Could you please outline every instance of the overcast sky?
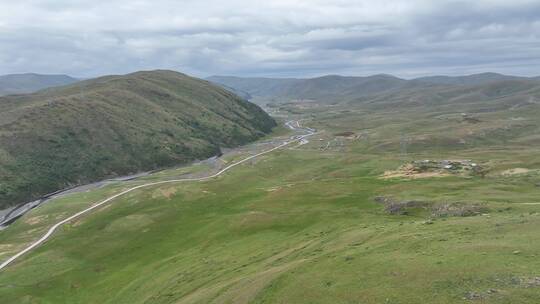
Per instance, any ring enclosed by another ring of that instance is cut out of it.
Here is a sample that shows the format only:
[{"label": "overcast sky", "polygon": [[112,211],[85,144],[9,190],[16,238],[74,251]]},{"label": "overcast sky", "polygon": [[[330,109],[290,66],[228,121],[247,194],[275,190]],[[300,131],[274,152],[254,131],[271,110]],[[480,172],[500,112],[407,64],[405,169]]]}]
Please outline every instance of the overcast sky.
[{"label": "overcast sky", "polygon": [[520,75],[540,75],[540,0],[477,0],[471,1],[417,0],[396,1],[374,0],[367,1],[355,0],[176,0],[0,0],[0,74],[27,72],[58,73],[87,77],[161,68],[177,70],[200,77],[216,74],[245,76],[306,77],[328,74],[361,75],[388,73],[407,78],[418,76],[441,74],[457,75],[489,71]]}]

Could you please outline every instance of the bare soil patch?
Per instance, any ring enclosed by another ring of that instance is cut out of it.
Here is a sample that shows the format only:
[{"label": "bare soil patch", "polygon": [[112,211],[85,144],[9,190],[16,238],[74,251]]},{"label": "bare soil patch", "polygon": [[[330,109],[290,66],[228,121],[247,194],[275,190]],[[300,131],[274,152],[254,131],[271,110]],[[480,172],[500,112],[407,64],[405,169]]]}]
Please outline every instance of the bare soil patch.
[{"label": "bare soil patch", "polygon": [[342,132],[334,134],[334,136],[343,137],[352,137],[356,134],[354,132],[350,131],[344,131],[346,132]]},{"label": "bare soil patch", "polygon": [[400,178],[411,178],[409,179],[426,178],[441,177],[450,176],[450,173],[441,171],[422,172],[415,169],[414,165],[408,164],[401,167],[396,170],[385,171],[382,177],[383,179]]},{"label": "bare soil patch", "polygon": [[480,215],[489,212],[489,209],[483,203],[469,202],[434,202],[419,200],[397,200],[391,197],[380,196],[375,198],[375,201],[384,205],[384,209],[388,214],[397,215],[407,215],[416,210],[420,210],[429,211],[429,215],[433,218],[448,217],[464,217]]},{"label": "bare soil patch", "polygon": [[453,175],[460,175],[464,176],[468,175],[483,176],[486,174],[487,170],[478,164],[470,160],[421,160],[419,161],[415,161],[402,165],[396,170],[385,171],[381,177],[384,179],[395,178],[406,178],[413,179],[420,178],[443,177]]},{"label": "bare soil patch", "polygon": [[24,219],[24,222],[30,225],[35,225],[40,223],[48,216],[44,215],[39,215],[41,216],[35,216],[27,218]]},{"label": "bare soil patch", "polygon": [[157,198],[164,197],[168,199],[170,199],[173,195],[177,193],[177,188],[175,187],[169,187],[167,188],[160,188],[153,192],[152,197],[153,198]]},{"label": "bare soil patch", "polygon": [[501,172],[501,175],[504,176],[509,176],[525,174],[529,173],[532,170],[525,168],[512,168],[514,169],[509,169]]}]

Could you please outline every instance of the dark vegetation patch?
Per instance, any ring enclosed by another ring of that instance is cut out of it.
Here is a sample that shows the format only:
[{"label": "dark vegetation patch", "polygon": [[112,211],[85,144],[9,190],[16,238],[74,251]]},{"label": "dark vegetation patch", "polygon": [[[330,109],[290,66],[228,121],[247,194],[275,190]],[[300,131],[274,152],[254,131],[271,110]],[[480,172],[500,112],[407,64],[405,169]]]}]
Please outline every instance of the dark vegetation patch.
[{"label": "dark vegetation patch", "polygon": [[409,215],[412,209],[417,208],[426,209],[430,204],[429,202],[416,200],[396,200],[392,198],[383,196],[379,196],[375,198],[376,202],[383,204],[385,212],[394,215]]},{"label": "dark vegetation patch", "polygon": [[540,287],[540,277],[536,276],[529,277],[521,276],[523,277],[509,276],[503,276],[501,277],[494,278],[493,287],[485,290],[471,290],[466,292],[463,297],[464,300],[482,302],[490,299],[495,298],[508,293],[508,288],[536,288]]},{"label": "dark vegetation patch", "polygon": [[342,132],[334,134],[334,136],[345,137],[349,137],[355,135],[355,133],[351,131],[344,131],[346,132]]},{"label": "dark vegetation patch", "polygon": [[466,292],[463,298],[463,299],[471,301],[480,301],[485,300],[499,293],[499,291],[495,289],[488,289],[488,290],[480,292],[470,291]]},{"label": "dark vegetation patch", "polygon": [[443,203],[419,200],[397,200],[393,198],[384,196],[379,196],[374,199],[375,201],[383,205],[386,213],[393,215],[409,215],[415,213],[420,210],[421,211],[429,212],[430,217],[460,217],[475,216],[489,212],[489,209],[483,203],[465,202],[445,202]]},{"label": "dark vegetation patch", "polygon": [[490,210],[483,204],[477,203],[453,202],[455,203],[440,203],[435,205],[431,208],[432,216],[435,217],[461,217],[474,216],[486,213]]},{"label": "dark vegetation patch", "polygon": [[469,116],[464,116],[463,119],[464,122],[472,124],[477,124],[483,121],[481,121],[481,120],[475,117]]}]

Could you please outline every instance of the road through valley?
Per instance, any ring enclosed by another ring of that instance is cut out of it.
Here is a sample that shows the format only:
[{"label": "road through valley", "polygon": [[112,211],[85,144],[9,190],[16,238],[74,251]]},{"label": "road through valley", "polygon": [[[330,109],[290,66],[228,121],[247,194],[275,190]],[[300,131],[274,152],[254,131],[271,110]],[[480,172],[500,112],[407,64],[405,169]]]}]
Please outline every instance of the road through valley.
[{"label": "road through valley", "polygon": [[65,219],[60,221],[52,226],[44,235],[10,258],[0,264],[0,270],[5,268],[19,258],[40,245],[50,238],[59,227],[73,220],[82,216],[103,205],[108,203],[117,198],[128,193],[142,188],[171,183],[186,182],[192,182],[203,181],[215,178],[235,167],[252,159],[274,151],[296,142],[304,142],[306,138],[315,134],[316,134],[316,130],[306,127],[302,127],[299,120],[290,120],[285,125],[290,129],[296,131],[303,131],[307,133],[301,135],[297,135],[283,141],[280,145],[256,154],[247,157],[226,167],[214,174],[205,177],[197,178],[174,179],[148,183],[136,186],[123,191],[107,198],[83,210],[76,213]]}]

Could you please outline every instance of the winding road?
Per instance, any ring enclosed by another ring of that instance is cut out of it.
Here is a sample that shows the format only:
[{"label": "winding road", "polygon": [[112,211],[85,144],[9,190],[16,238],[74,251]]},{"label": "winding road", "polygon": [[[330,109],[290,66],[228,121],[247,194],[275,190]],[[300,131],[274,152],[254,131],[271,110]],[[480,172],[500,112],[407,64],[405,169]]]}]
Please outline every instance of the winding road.
[{"label": "winding road", "polygon": [[23,255],[27,253],[40,245],[50,238],[55,231],[61,226],[119,197],[135,190],[147,187],[164,184],[182,182],[203,181],[211,179],[219,176],[233,168],[239,165],[262,155],[267,154],[284,147],[295,142],[302,142],[308,137],[316,134],[316,130],[309,128],[302,128],[299,120],[290,120],[285,125],[292,130],[300,131],[298,130],[306,131],[308,134],[294,136],[275,147],[265,151],[252,155],[241,160],[226,167],[214,174],[205,177],[197,178],[175,179],[149,183],[140,185],[133,187],[109,197],[55,224],[40,238],[21,251],[5,261],[0,266],[0,271],[5,268]]}]

